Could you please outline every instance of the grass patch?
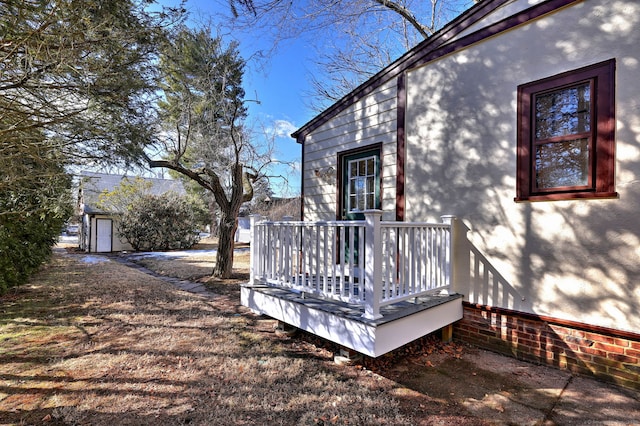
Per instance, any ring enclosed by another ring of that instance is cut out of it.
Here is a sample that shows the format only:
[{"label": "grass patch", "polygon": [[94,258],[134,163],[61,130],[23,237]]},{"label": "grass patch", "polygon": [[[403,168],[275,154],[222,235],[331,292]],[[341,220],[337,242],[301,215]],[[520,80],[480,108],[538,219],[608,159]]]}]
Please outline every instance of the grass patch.
[{"label": "grass patch", "polygon": [[[539,424],[549,412],[532,413],[533,407],[554,407],[566,381],[565,373],[524,363],[464,345],[441,342],[437,336],[426,336],[376,359],[365,357],[359,365],[339,366],[333,363],[334,344],[302,331],[291,337],[274,333],[275,320],[254,315],[239,305],[239,284],[248,280],[248,253],[244,269],[242,257],[236,258],[233,280],[214,280],[209,278],[214,259],[212,255],[196,261],[204,274],[193,273],[192,255],[145,265],[169,276],[196,277],[218,295],[211,298],[181,291],[164,281],[102,256],[88,256],[71,249],[70,255],[55,254],[52,261],[26,286],[14,288],[0,298],[0,425],[25,424],[68,425],[73,424],[114,425],[440,425]],[[598,403],[590,404],[589,421],[608,420],[606,410],[611,404],[599,394]],[[629,397],[618,408],[621,418],[637,418],[637,397]],[[573,421],[586,411],[568,412]]]},{"label": "grass patch", "polygon": [[210,300],[178,290],[165,282],[115,262],[83,263],[83,255],[57,255],[28,285],[11,291],[0,299],[0,416],[4,424],[275,424],[370,424],[401,425],[413,423],[411,416],[402,412],[399,402],[387,391],[397,386],[393,382],[376,379],[363,386],[362,378],[373,373],[352,368],[347,375],[333,364],[331,353],[309,342],[277,336],[273,332],[274,321],[253,315],[238,305],[238,301],[223,295]]},{"label": "grass patch", "polygon": [[[247,283],[249,278],[250,254],[247,250],[235,252],[231,279],[222,280],[211,276],[215,262],[216,254],[212,251],[193,251],[187,256],[155,257],[151,256],[147,257],[129,256],[134,262],[161,275],[202,283],[213,292],[240,299],[240,284]],[[208,239],[196,245],[195,250],[213,250],[215,243]]]}]

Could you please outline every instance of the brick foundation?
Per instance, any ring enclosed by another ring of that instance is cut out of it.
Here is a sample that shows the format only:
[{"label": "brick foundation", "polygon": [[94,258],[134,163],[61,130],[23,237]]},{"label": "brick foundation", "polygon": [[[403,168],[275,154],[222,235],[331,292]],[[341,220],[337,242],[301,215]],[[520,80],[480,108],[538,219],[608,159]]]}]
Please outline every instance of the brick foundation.
[{"label": "brick foundation", "polygon": [[640,335],[626,332],[514,311],[465,303],[464,308],[464,317],[454,325],[454,339],[531,362],[544,364],[567,370],[580,375],[587,375],[611,382],[624,387],[640,390]]}]

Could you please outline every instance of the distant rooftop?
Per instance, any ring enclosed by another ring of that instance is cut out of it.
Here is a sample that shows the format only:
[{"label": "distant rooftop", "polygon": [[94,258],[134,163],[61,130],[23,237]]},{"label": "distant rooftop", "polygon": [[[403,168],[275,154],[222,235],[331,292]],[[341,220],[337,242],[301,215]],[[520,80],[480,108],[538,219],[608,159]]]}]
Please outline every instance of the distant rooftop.
[{"label": "distant rooftop", "polygon": [[181,195],[187,194],[181,180],[154,178],[91,172],[81,172],[79,185],[81,201],[84,205],[85,212],[92,213],[96,213],[100,211],[96,206],[101,193],[114,190],[125,179],[132,181],[139,178],[152,184],[148,191],[152,195],[161,195],[171,191]]}]

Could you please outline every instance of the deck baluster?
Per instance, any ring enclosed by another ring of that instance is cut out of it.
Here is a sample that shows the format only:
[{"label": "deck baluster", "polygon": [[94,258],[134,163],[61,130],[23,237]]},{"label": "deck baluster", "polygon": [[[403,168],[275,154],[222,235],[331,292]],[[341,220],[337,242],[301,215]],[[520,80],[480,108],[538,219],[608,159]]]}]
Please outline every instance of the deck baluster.
[{"label": "deck baluster", "polygon": [[365,221],[342,221],[312,222],[292,221],[290,217],[275,223],[259,216],[251,216],[251,252],[250,281],[254,284],[265,284],[311,294],[324,299],[333,299],[360,305],[365,319],[380,319],[382,307],[408,300],[418,303],[419,298],[445,290],[451,290],[454,282],[453,251],[455,216],[443,216],[440,223],[381,222],[382,212],[378,210],[365,211]]},{"label": "deck baluster", "polygon": [[365,212],[365,254],[367,257],[365,261],[364,288],[364,312],[363,317],[369,319],[378,319],[382,317],[380,313],[380,304],[382,296],[382,249],[381,228],[380,224],[382,214],[382,210],[369,210]]}]

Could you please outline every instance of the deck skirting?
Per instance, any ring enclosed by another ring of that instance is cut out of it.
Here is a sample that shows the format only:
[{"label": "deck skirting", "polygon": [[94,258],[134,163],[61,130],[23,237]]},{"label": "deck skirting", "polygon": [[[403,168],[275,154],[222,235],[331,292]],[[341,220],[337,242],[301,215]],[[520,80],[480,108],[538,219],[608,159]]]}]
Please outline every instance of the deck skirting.
[{"label": "deck skirting", "polygon": [[241,303],[255,312],[266,315],[371,357],[378,357],[401,346],[460,320],[463,316],[462,295],[438,295],[421,297],[415,302],[401,302],[381,308],[382,318],[372,320],[362,317],[363,311],[362,306],[335,301],[320,299],[289,290],[270,286],[246,284],[241,287]]}]

